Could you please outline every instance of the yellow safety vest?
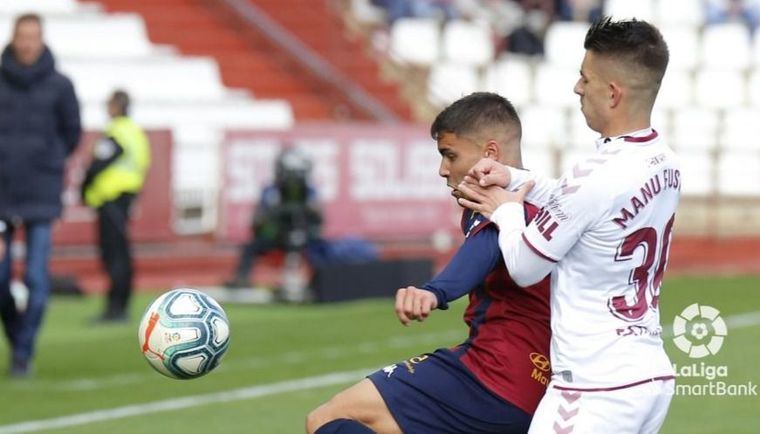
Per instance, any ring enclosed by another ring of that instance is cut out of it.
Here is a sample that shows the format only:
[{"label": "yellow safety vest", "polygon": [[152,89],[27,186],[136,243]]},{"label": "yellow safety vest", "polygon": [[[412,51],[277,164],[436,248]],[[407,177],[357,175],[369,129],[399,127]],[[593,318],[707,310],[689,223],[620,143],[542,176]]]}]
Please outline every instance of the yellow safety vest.
[{"label": "yellow safety vest", "polygon": [[114,140],[124,151],[118,158],[105,169],[96,175],[92,182],[85,192],[85,204],[96,209],[106,202],[114,200],[124,193],[136,193],[140,191],[143,185],[146,173],[150,164],[150,152],[148,139],[140,127],[128,117],[123,116],[114,118],[109,124],[105,132],[105,136]]}]

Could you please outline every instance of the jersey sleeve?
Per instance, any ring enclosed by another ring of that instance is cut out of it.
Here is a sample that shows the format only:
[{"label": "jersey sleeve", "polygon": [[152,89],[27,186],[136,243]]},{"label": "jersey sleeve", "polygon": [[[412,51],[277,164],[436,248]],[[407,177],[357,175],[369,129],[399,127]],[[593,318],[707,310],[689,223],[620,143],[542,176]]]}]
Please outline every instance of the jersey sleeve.
[{"label": "jersey sleeve", "polygon": [[468,293],[476,287],[484,282],[489,273],[494,269],[501,257],[498,242],[498,231],[494,224],[489,224],[468,236],[453,258],[440,273],[424,285],[423,289],[429,290],[435,294],[438,302],[438,309],[448,309],[448,303]]},{"label": "jersey sleeve", "polygon": [[580,182],[576,179],[569,181],[565,176],[551,193],[550,198],[533,220],[525,229],[522,235],[523,241],[538,255],[550,261],[557,262],[573,247],[587,228],[600,217],[608,200],[598,187],[598,183],[588,182],[592,179],[587,178]]},{"label": "jersey sleeve", "polygon": [[557,185],[558,180],[556,179],[540,175],[528,170],[518,169],[507,166],[510,173],[510,182],[506,189],[512,190],[516,190],[528,181],[533,180],[536,184],[527,195],[526,200],[540,207],[544,206],[549,200]]}]

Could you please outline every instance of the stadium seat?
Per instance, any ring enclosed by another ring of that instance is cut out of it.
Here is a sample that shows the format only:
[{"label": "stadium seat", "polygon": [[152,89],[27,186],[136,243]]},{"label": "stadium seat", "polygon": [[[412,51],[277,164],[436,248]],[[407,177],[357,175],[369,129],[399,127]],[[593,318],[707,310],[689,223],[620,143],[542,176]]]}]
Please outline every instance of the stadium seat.
[{"label": "stadium seat", "polygon": [[523,132],[522,139],[523,145],[527,148],[565,148],[568,142],[567,135],[567,120],[563,109],[551,107],[535,105],[531,105],[518,110],[521,119]]},{"label": "stadium seat", "polygon": [[652,22],[655,15],[653,0],[638,0],[634,1],[626,0],[608,0],[604,2],[603,11],[604,15],[611,16],[615,19],[626,19],[635,18]]},{"label": "stadium seat", "polygon": [[403,18],[398,20],[392,25],[391,32],[390,53],[394,60],[401,63],[414,65],[427,66],[431,65],[438,60],[440,49],[440,24],[438,20],[430,19]]},{"label": "stadium seat", "polygon": [[702,196],[708,195],[713,193],[715,186],[715,176],[713,170],[713,166],[714,158],[710,152],[704,150],[702,151],[694,151],[686,153],[679,153],[679,157],[681,177],[681,191],[683,195]]},{"label": "stadium seat", "polygon": [[[205,125],[230,129],[286,129],[292,127],[294,123],[293,113],[290,104],[285,100],[252,100],[245,98],[236,98],[196,103],[144,103],[138,100],[134,102],[133,116],[137,122],[147,128],[169,128],[188,124]],[[107,115],[103,106],[95,104],[84,105],[83,116],[83,122],[86,128],[93,129],[100,129],[107,123]]]},{"label": "stadium seat", "polygon": [[756,151],[760,151],[760,122],[760,108],[735,108],[726,111],[724,118],[719,141],[721,148],[725,151],[741,150],[748,151],[752,150]]},{"label": "stadium seat", "polygon": [[713,69],[746,70],[750,65],[751,57],[750,35],[748,28],[744,24],[738,23],[728,23],[726,24],[717,24],[708,26],[703,30],[701,53],[701,64],[706,67]]},{"label": "stadium seat", "polygon": [[32,1],[28,0],[2,0],[0,3],[0,15],[15,15],[23,13],[32,12],[43,14],[67,14],[77,11],[82,6],[75,0],[36,0]]},{"label": "stadium seat", "polygon": [[519,56],[513,55],[502,59],[489,66],[485,74],[483,88],[488,91],[498,93],[506,97],[516,106],[521,106],[530,102],[532,98],[533,74],[529,61]]},{"label": "stadium seat", "polygon": [[733,152],[721,154],[718,164],[718,191],[721,195],[734,196],[757,196],[760,183],[760,154],[756,152]]},{"label": "stadium seat", "polygon": [[684,108],[674,111],[672,122],[671,139],[671,145],[679,151],[686,151],[690,152],[697,151],[711,150],[716,148],[719,119],[716,111],[708,109],[696,108]]},{"label": "stadium seat", "polygon": [[712,108],[725,109],[743,105],[747,96],[744,74],[738,71],[724,70],[702,70],[697,73],[695,84],[696,101],[702,106],[708,108]]},{"label": "stadium seat", "polygon": [[574,93],[573,89],[580,76],[577,68],[560,67],[550,64],[543,63],[537,67],[534,79],[534,98],[540,104],[557,107],[570,108],[577,108],[579,105],[579,96]]},{"label": "stadium seat", "polygon": [[[148,56],[159,50],[149,42],[143,19],[137,14],[120,13],[118,14],[77,14],[62,16],[51,16],[45,18],[45,40],[58,59],[69,58],[91,59],[96,58],[126,58]],[[13,17],[8,16],[0,20],[0,35],[10,35]]]},{"label": "stadium seat", "polygon": [[491,31],[487,26],[463,20],[454,20],[448,22],[444,28],[442,38],[443,51],[445,59],[451,63],[456,63],[473,66],[483,66],[493,61],[494,53],[494,44],[491,35]]},{"label": "stadium seat", "polygon": [[748,91],[749,103],[754,107],[760,108],[760,68],[756,68],[750,76],[748,83]]},{"label": "stadium seat", "polygon": [[445,63],[438,63],[432,66],[428,80],[428,97],[431,102],[438,104],[447,105],[462,97],[478,90],[479,86],[479,78],[476,70],[472,67],[464,65]]},{"label": "stadium seat", "polygon": [[655,17],[655,21],[662,25],[669,25],[674,24],[690,26],[696,28],[703,25],[705,18],[703,2],[692,0],[655,0],[654,5]]},{"label": "stadium seat", "polygon": [[753,38],[752,47],[752,63],[756,71],[760,66],[760,32],[755,31]]},{"label": "stadium seat", "polygon": [[589,26],[587,23],[575,22],[566,22],[558,21],[551,24],[547,29],[544,41],[545,57],[548,63],[561,67],[570,68],[579,71],[585,52],[583,45]]},{"label": "stadium seat", "polygon": [[669,68],[666,72],[656,100],[655,107],[663,109],[675,109],[688,106],[693,102],[694,86],[691,74],[685,70],[673,69]]},{"label": "stadium seat", "polygon": [[669,73],[675,69],[691,71],[696,67],[699,61],[699,55],[700,43],[698,30],[694,27],[685,25],[668,25],[660,28],[662,34],[668,46],[670,56],[668,66]]},{"label": "stadium seat", "polygon": [[135,100],[150,101],[166,101],[171,102],[219,99],[229,92],[222,83],[218,66],[213,59],[200,57],[151,57],[153,58],[131,59],[64,61],[59,63],[61,70],[72,78],[77,89],[80,99],[87,102],[103,102],[115,88],[122,88],[129,92]]}]

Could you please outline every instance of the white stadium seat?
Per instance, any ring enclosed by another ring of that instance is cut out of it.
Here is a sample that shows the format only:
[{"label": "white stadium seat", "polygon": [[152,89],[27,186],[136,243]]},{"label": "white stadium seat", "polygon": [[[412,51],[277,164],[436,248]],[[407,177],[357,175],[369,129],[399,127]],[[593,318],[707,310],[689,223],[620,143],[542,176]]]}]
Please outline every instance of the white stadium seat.
[{"label": "white stadium seat", "polygon": [[569,68],[579,71],[584,54],[585,56],[584,40],[589,27],[588,23],[558,21],[553,23],[548,28],[544,40],[545,58],[548,63],[561,67]]},{"label": "white stadium seat", "polygon": [[486,90],[500,94],[507,98],[515,105],[520,106],[529,103],[532,98],[533,74],[529,61],[519,56],[513,55],[500,60],[489,67],[486,71],[482,88]]},{"label": "white stadium seat", "polygon": [[603,11],[604,15],[611,16],[615,19],[627,19],[634,18],[647,21],[652,22],[655,15],[653,0],[638,0],[634,1],[628,0],[607,0],[604,2]]},{"label": "white stadium seat", "polygon": [[681,181],[681,191],[683,195],[691,195],[702,196],[711,194],[714,191],[715,185],[712,167],[714,159],[710,152],[703,150],[701,151],[693,151],[686,153],[679,153],[678,158],[680,163]]},{"label": "white stadium seat", "polygon": [[736,196],[757,196],[760,185],[760,154],[757,151],[753,152],[734,152],[722,154],[718,164],[718,192],[723,195]]},{"label": "white stadium seat", "polygon": [[461,20],[454,20],[447,23],[443,31],[442,41],[444,57],[448,62],[457,63],[474,66],[483,66],[493,61],[494,53],[494,44],[491,36],[491,32],[488,26],[472,22]]},{"label": "white stadium seat", "polygon": [[675,24],[692,26],[696,28],[704,24],[704,6],[702,1],[696,0],[656,0],[654,4],[654,8],[657,22],[662,25]]},{"label": "white stadium seat", "polygon": [[760,151],[760,108],[735,108],[726,111],[724,118],[719,141],[721,147],[724,151],[739,150],[749,150]]},{"label": "white stadium seat", "polygon": [[722,70],[701,70],[696,74],[695,87],[696,100],[702,107],[724,109],[739,106],[744,104],[746,99],[746,85],[744,75],[740,71]]},{"label": "white stadium seat", "polygon": [[[81,58],[85,59],[100,58],[116,58],[148,56],[156,52],[156,47],[151,45],[142,18],[136,14],[118,13],[105,15],[95,14],[46,17],[44,25],[44,37],[57,59],[68,58]],[[13,16],[7,16],[0,20],[0,35],[11,35]]]},{"label": "white stadium seat", "polygon": [[416,65],[427,66],[432,64],[438,60],[440,51],[440,24],[438,20],[431,19],[403,18],[395,21],[391,29],[390,53],[393,58],[402,63]]},{"label": "white stadium seat", "polygon": [[705,28],[702,35],[701,62],[703,66],[713,69],[720,69],[743,70],[749,67],[751,62],[751,42],[748,28],[744,24],[738,23],[728,23],[710,25]]},{"label": "white stadium seat", "polygon": [[552,107],[535,105],[531,105],[518,110],[522,125],[522,142],[526,148],[540,148],[544,147],[563,148],[567,147],[568,143],[567,130],[567,122],[564,110]]},{"label": "white stadium seat", "polygon": [[673,69],[668,68],[663,79],[656,101],[655,107],[665,109],[674,109],[687,106],[693,102],[694,98],[694,86],[691,74],[685,70]]},{"label": "white stadium seat", "polygon": [[671,140],[670,144],[679,151],[685,150],[689,152],[703,150],[710,150],[716,148],[719,119],[716,111],[708,109],[696,108],[685,108],[673,111],[672,128],[670,134]]},{"label": "white stadium seat", "polygon": [[760,108],[760,68],[756,68],[752,73],[749,78],[748,85],[748,90],[749,104],[755,107]]},{"label": "white stadium seat", "polygon": [[458,64],[444,63],[438,63],[432,66],[428,80],[428,94],[429,100],[437,104],[442,104],[447,105],[462,97],[478,90],[479,88],[479,80],[477,72],[473,67]]},{"label": "white stadium seat", "polygon": [[74,12],[80,8],[80,4],[75,0],[36,0],[32,1],[28,0],[2,0],[0,3],[0,15],[15,15],[23,13],[32,12],[43,14],[66,14]]},{"label": "white stadium seat", "polygon": [[534,97],[537,102],[549,106],[571,108],[579,108],[579,96],[574,93],[574,87],[580,77],[579,72],[579,68],[559,67],[551,64],[544,63],[537,67],[534,79]]},{"label": "white stadium seat", "polygon": [[699,62],[700,42],[698,30],[694,27],[685,25],[670,25],[659,28],[668,46],[669,54],[668,72],[675,70],[693,70]]},{"label": "white stadium seat", "polygon": [[100,61],[73,61],[61,62],[60,69],[71,77],[77,89],[80,99],[84,101],[103,102],[115,88],[122,88],[130,93],[136,100],[151,101],[191,101],[223,98],[228,91],[222,83],[218,66],[213,59],[198,57],[180,57],[176,58],[148,58],[144,60],[132,60],[124,59]]}]

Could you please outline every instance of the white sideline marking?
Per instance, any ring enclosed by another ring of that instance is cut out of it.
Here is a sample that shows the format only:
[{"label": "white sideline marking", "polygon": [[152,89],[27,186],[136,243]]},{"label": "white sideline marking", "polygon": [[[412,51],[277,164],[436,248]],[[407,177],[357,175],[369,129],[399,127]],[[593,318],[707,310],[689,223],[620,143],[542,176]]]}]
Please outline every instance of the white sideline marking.
[{"label": "white sideline marking", "polygon": [[305,378],[230,390],[229,391],[189,396],[181,398],[165,400],[82,413],[48,419],[36,420],[13,424],[0,426],[0,434],[10,434],[25,433],[76,426],[129,417],[175,410],[212,404],[258,398],[286,392],[299,391],[340,384],[355,381],[373,370],[371,367],[367,369],[339,372]]},{"label": "white sideline marking", "polygon": [[[24,433],[76,426],[129,417],[201,406],[216,403],[221,403],[262,397],[282,393],[306,390],[354,381],[371,372],[377,368],[368,368],[357,370],[330,373],[322,375],[219,392],[165,400],[82,413],[48,419],[36,420],[0,426],[0,434],[11,434]],[[760,310],[730,316],[725,318],[730,330],[750,327],[760,325]],[[672,323],[665,328],[665,337],[672,335]],[[408,343],[404,338],[396,343],[404,345]],[[427,335],[427,340],[433,337]]]}]

